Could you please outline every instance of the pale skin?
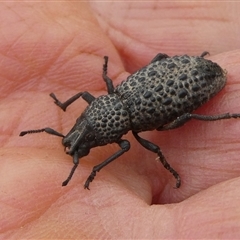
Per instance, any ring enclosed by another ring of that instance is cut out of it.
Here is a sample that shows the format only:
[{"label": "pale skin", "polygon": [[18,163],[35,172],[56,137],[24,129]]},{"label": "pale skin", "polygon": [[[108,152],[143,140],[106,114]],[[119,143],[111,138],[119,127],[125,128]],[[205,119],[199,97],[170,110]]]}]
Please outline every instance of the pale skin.
[{"label": "pale skin", "polygon": [[70,106],[65,113],[54,104],[48,93],[54,92],[62,102],[79,91],[88,91],[95,96],[106,94],[106,87],[101,77],[104,54],[109,56],[109,67],[108,74],[113,80],[115,86],[123,80],[132,72],[149,63],[158,52],[174,55],[179,54],[199,55],[204,51],[208,51],[212,54],[207,57],[222,66],[228,73],[227,85],[217,96],[198,110],[198,114],[240,113],[240,76],[239,25],[239,15],[240,5],[236,3],[160,3],[155,2],[139,3],[75,3],[0,3],[1,27],[1,55],[0,68],[1,76],[0,127],[1,131],[0,166],[0,239],[71,238],[75,239],[94,238],[139,238],[151,239],[168,238],[223,238],[234,239],[240,236],[240,190],[240,120],[227,120],[216,122],[191,121],[179,129],[163,132],[147,132],[140,135],[159,145],[171,165],[181,175],[182,183],[181,189],[175,189],[175,178],[155,160],[157,156],[140,146],[131,133],[123,137],[131,142],[131,150],[99,172],[90,186],[90,191],[83,189],[83,185],[93,166],[98,164],[119,149],[115,144],[93,149],[90,154],[82,159],[76,172],[68,186],[62,188],[61,183],[67,178],[72,166],[72,158],[64,153],[61,138],[42,133],[18,137],[19,133],[24,130],[50,127],[66,135],[87,104],[81,99]]}]

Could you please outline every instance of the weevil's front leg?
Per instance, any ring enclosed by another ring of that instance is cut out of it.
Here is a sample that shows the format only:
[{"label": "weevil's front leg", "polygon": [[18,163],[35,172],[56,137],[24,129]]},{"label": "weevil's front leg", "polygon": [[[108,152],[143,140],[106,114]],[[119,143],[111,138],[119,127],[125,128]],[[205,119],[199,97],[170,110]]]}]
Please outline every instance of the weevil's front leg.
[{"label": "weevil's front leg", "polygon": [[214,121],[226,119],[236,118],[240,118],[240,114],[234,114],[226,113],[218,115],[201,115],[197,114],[185,113],[172,122],[156,129],[159,131],[170,130],[176,128],[177,128],[183,125],[188,121],[192,119],[194,119],[204,121]]},{"label": "weevil's front leg", "polygon": [[125,140],[119,140],[119,142],[117,142],[121,149],[117,152],[111,156],[103,162],[101,164],[94,166],[91,173],[85,183],[84,186],[85,189],[89,189],[89,184],[93,181],[95,177],[97,172],[98,172],[104,167],[113,161],[124,153],[128,151],[130,149],[130,145],[129,141]]},{"label": "weevil's front leg", "polygon": [[73,162],[74,164],[68,177],[62,184],[62,186],[66,186],[68,184],[72,177],[75,171],[79,164],[79,160],[78,151],[75,151],[74,155],[73,156]]},{"label": "weevil's front leg", "polygon": [[63,103],[58,100],[54,93],[51,93],[50,96],[51,97],[55,100],[54,103],[58,106],[64,111],[66,111],[66,108],[75,101],[79,98],[82,97],[89,105],[94,99],[95,101],[95,97],[88,92],[80,92],[70,98],[64,102]]},{"label": "weevil's front leg", "polygon": [[112,81],[107,75],[108,60],[108,56],[104,56],[105,64],[104,62],[103,68],[103,72],[102,76],[104,81],[105,81],[107,88],[108,93],[110,94],[114,93],[114,87]]},{"label": "weevil's front leg", "polygon": [[181,180],[179,175],[170,165],[167,161],[163,154],[162,153],[159,147],[151,142],[142,138],[135,132],[133,132],[133,134],[137,141],[145,148],[151,151],[152,152],[157,153],[158,156],[160,160],[163,165],[168,171],[172,173],[176,180],[176,188],[179,188],[181,184]]}]

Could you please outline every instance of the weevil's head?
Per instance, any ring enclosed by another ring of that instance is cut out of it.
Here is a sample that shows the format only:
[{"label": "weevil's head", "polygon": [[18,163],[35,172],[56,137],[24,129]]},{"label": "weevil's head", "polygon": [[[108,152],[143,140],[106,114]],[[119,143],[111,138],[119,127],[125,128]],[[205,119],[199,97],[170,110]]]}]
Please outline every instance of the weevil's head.
[{"label": "weevil's head", "polygon": [[63,138],[62,143],[65,148],[67,154],[71,155],[73,156],[77,150],[78,153],[78,157],[80,158],[89,154],[90,149],[97,146],[96,138],[95,137],[95,133],[93,129],[89,123],[83,115],[82,116],[78,118],[75,124],[68,134]]},{"label": "weevil's head", "polygon": [[73,155],[77,153],[79,158],[88,155],[91,148],[98,146],[102,146],[106,145],[110,143],[116,142],[125,134],[129,131],[130,127],[130,122],[127,110],[116,94],[111,94],[97,97],[85,110],[82,114],[77,120],[75,124],[68,134],[63,138],[62,143],[65,147],[69,155]]}]

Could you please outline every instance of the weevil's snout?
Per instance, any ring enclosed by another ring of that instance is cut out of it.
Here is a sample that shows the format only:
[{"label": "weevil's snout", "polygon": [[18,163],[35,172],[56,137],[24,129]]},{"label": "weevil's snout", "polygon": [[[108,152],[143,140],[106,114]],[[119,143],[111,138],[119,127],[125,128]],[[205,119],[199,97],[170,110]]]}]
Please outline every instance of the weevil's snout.
[{"label": "weevil's snout", "polygon": [[95,147],[96,145],[94,132],[89,124],[86,119],[82,118],[79,118],[74,126],[67,135],[63,138],[62,143],[65,148],[66,153],[73,156],[77,150],[78,154],[79,158],[87,155],[92,147]]}]

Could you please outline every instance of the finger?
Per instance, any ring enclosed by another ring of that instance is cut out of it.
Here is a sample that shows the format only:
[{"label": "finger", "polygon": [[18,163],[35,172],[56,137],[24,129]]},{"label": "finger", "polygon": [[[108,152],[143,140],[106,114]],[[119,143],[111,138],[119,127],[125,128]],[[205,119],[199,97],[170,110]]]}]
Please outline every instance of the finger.
[{"label": "finger", "polygon": [[[213,55],[218,53],[235,49],[239,47],[239,15],[237,9],[239,9],[239,4],[231,4],[223,2],[217,5],[213,1],[203,5],[201,2],[166,2],[152,1],[150,2],[143,2],[136,5],[129,2],[116,2],[112,4],[92,2],[91,6],[97,14],[99,22],[119,51],[124,60],[127,71],[132,72],[144,65],[154,56],[159,52],[165,53],[169,55],[184,54],[196,55],[200,54],[204,51],[208,51]],[[117,7],[118,11],[114,11]]]}]

